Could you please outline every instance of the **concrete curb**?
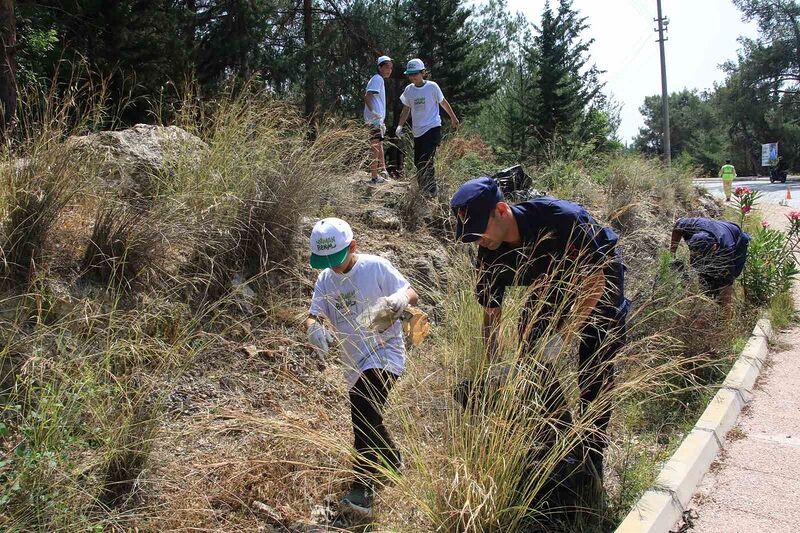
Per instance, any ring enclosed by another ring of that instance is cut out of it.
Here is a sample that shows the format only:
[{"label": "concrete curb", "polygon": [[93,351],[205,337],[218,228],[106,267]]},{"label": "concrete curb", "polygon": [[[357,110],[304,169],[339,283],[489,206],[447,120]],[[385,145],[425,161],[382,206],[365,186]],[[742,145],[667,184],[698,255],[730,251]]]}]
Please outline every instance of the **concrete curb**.
[{"label": "concrete curb", "polygon": [[723,444],[727,432],[734,426],[743,406],[751,399],[753,387],[768,356],[768,340],[772,333],[772,326],[767,318],[758,321],[748,342],[720,388],[698,420],[696,424],[661,470],[653,487],[643,495],[617,529],[615,533],[668,533],[686,509],[696,487],[706,473]]}]

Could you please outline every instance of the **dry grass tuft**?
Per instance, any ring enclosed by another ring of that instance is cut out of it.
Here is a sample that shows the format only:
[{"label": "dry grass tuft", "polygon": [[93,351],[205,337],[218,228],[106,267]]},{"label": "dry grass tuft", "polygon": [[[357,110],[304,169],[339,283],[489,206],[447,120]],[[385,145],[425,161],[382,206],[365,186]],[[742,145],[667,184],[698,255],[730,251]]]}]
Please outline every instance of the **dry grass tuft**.
[{"label": "dry grass tuft", "polygon": [[45,243],[60,213],[75,193],[73,178],[73,160],[57,149],[47,153],[38,153],[29,159],[4,166],[2,173],[3,185],[0,204],[5,210],[5,219],[0,227],[0,258],[1,262],[0,275],[5,282],[25,286],[43,266]]},{"label": "dry grass tuft", "polygon": [[131,290],[135,283],[139,282],[143,273],[160,269],[164,259],[164,236],[144,209],[124,204],[111,203],[98,209],[92,232],[81,262],[82,278],[118,290]]}]

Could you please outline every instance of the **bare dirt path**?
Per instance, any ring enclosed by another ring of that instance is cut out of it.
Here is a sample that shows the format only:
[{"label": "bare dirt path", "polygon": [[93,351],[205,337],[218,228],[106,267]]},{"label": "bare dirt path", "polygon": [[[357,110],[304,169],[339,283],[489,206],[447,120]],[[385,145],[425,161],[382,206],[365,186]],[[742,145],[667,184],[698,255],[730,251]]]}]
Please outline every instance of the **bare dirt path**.
[{"label": "bare dirt path", "polygon": [[[796,532],[800,530],[800,325],[779,334],[770,354],[770,358],[755,388],[753,399],[745,408],[737,426],[729,432],[724,448],[695,492],[691,506],[695,514],[693,532],[707,533],[768,531],[769,533]],[[791,208],[762,203],[761,216],[775,227],[786,227],[786,214]],[[794,296],[796,305],[800,306],[800,283],[795,283]]]}]

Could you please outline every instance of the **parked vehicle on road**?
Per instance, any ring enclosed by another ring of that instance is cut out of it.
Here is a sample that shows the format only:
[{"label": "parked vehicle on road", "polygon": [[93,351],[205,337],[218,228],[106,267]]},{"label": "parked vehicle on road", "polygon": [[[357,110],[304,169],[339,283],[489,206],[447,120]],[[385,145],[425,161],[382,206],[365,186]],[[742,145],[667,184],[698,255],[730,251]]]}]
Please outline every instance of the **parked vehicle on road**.
[{"label": "parked vehicle on road", "polygon": [[770,171],[770,183],[774,183],[774,182],[778,181],[782,183],[785,183],[787,179],[787,172],[783,170],[779,170],[777,167],[773,167]]}]

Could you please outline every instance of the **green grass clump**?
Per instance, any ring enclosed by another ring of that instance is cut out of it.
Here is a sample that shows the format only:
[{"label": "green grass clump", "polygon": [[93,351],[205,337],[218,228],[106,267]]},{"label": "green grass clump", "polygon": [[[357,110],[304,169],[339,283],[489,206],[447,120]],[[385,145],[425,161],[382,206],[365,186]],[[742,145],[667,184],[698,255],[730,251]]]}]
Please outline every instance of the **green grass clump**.
[{"label": "green grass clump", "polygon": [[779,330],[785,329],[796,322],[796,312],[794,300],[791,292],[787,291],[778,294],[769,302],[768,315],[774,329]]}]

